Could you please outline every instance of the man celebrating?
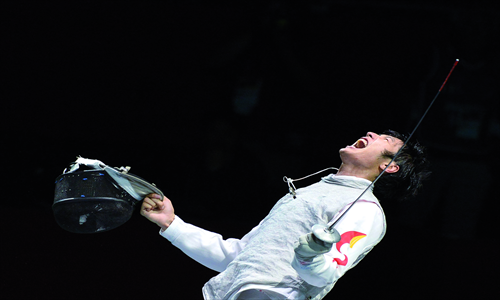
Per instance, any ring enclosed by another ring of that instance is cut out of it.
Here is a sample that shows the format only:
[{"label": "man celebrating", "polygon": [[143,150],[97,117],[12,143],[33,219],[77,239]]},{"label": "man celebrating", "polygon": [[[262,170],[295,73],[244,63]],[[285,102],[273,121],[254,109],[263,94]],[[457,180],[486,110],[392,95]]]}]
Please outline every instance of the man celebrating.
[{"label": "man celebrating", "polygon": [[[267,216],[255,227],[240,239],[223,239],[221,235],[208,231],[187,223],[174,214],[174,209],[170,200],[151,193],[144,199],[141,209],[141,214],[161,227],[160,234],[186,254],[200,263],[220,273],[208,281],[203,288],[203,295],[206,300],[239,299],[322,299],[332,288],[338,279],[361,260],[384,236],[386,227],[384,214],[377,197],[381,200],[400,199],[415,195],[423,179],[429,174],[425,169],[427,164],[422,147],[416,143],[407,143],[395,160],[390,163],[403,144],[406,137],[394,131],[389,131],[383,134],[369,132],[353,144],[340,149],[341,165],[336,175],[330,174],[317,183],[297,190],[294,196],[288,194],[278,201]],[[311,228],[316,224],[327,225],[349,207],[380,173],[386,171],[376,182],[335,226],[342,238],[333,247],[310,239]]]}]

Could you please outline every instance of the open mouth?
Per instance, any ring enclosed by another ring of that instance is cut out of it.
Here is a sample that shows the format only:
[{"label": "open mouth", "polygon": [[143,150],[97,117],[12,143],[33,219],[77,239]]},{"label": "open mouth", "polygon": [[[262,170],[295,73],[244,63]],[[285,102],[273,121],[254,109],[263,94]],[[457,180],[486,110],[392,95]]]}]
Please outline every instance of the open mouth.
[{"label": "open mouth", "polygon": [[352,146],[355,148],[361,149],[367,147],[368,143],[367,139],[361,138],[357,140]]}]

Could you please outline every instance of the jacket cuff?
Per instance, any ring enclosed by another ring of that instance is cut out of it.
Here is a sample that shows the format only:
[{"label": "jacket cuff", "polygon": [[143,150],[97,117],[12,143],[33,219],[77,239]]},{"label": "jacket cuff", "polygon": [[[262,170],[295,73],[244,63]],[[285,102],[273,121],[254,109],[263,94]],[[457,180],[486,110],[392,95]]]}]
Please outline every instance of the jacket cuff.
[{"label": "jacket cuff", "polygon": [[181,218],[176,215],[173,221],[166,230],[164,230],[160,229],[159,234],[171,242],[173,242],[179,237],[182,232],[182,230],[181,230],[185,223]]}]

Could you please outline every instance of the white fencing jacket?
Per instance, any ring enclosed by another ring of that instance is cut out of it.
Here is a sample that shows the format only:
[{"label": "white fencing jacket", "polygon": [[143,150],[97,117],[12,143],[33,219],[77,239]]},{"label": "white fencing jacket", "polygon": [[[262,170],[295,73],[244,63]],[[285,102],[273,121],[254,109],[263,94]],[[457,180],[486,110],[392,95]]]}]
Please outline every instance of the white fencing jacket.
[{"label": "white fencing jacket", "polygon": [[190,257],[209,268],[220,273],[208,281],[203,288],[203,295],[206,300],[237,299],[239,294],[247,290],[258,290],[272,299],[322,299],[332,288],[338,279],[354,266],[383,238],[386,228],[385,216],[381,207],[372,190],[368,190],[363,196],[335,226],[341,235],[341,241],[334,245],[330,252],[322,255],[321,259],[315,259],[312,265],[297,260],[294,251],[294,244],[301,235],[309,233],[313,225],[318,224],[326,225],[342,213],[366,188],[370,184],[369,180],[350,176],[337,176],[332,174],[325,177],[319,182],[297,190],[295,198],[288,194],[278,201],[265,219],[240,239],[225,239],[219,234],[208,231],[187,223],[177,216],[167,230],[159,233]]}]

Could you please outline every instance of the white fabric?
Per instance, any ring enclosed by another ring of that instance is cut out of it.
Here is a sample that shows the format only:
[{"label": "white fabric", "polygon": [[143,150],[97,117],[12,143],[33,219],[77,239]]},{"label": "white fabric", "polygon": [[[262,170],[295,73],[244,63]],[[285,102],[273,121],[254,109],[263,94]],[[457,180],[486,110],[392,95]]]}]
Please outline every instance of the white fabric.
[{"label": "white fabric", "polygon": [[368,186],[369,181],[354,177],[329,175],[320,182],[305,188],[297,190],[297,199],[287,195],[279,201],[264,220],[241,239],[225,239],[220,235],[186,223],[178,215],[168,229],[160,234],[189,256],[204,265],[221,273],[210,280],[203,288],[204,299],[236,299],[243,290],[254,289],[272,292],[271,299],[321,299],[329,292],[337,280],[348,270],[356,265],[382,238],[385,232],[385,218],[383,212],[371,190],[366,192],[362,202],[356,203],[343,219],[336,224],[336,228],[342,236],[342,240],[328,253],[320,256],[309,264],[297,260],[294,254],[293,243],[302,235],[309,232],[314,224],[326,224],[332,220]]},{"label": "white fabric", "polygon": [[80,165],[84,165],[90,168],[96,169],[97,170],[101,170],[104,168],[105,164],[98,160],[93,159],[89,159],[81,157],[78,157],[74,164],[68,172],[69,173],[73,172],[77,170],[78,170]]}]

